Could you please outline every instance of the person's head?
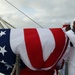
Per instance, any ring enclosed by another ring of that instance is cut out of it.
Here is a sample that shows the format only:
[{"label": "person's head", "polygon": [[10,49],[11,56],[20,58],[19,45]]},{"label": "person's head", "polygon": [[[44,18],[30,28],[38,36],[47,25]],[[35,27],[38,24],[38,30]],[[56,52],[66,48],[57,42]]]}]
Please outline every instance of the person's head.
[{"label": "person's head", "polygon": [[73,21],[73,28],[75,31],[75,21]]},{"label": "person's head", "polygon": [[69,24],[66,28],[66,32],[67,31],[71,29],[70,25]]}]

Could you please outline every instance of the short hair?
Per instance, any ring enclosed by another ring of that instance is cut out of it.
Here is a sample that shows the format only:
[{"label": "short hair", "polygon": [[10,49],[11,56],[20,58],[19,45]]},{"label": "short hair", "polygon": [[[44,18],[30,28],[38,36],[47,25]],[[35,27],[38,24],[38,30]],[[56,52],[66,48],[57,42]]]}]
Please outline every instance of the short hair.
[{"label": "short hair", "polygon": [[74,26],[75,25],[75,21],[73,21]]}]

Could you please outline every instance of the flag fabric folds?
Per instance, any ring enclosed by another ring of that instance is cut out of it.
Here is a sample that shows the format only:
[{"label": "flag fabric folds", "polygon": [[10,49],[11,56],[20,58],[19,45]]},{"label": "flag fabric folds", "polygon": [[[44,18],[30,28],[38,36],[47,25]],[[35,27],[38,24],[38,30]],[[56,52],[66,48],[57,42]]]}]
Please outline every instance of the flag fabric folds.
[{"label": "flag fabric folds", "polygon": [[[19,54],[24,64],[25,67],[25,64],[27,68],[28,66],[28,70],[29,68],[32,72],[36,71],[34,72],[39,71],[46,71],[51,69],[55,67],[58,62],[62,57],[66,50],[68,43],[68,39],[67,37],[61,28],[54,29],[50,29],[36,28],[38,29],[34,28],[29,28],[27,29],[0,29],[0,72],[4,73],[6,75],[10,75],[10,73],[12,69],[15,62],[15,54]],[[22,73],[24,73],[23,70]],[[31,74],[26,74],[29,75]],[[35,75],[34,73],[33,75]],[[39,75],[41,75],[40,73]],[[43,73],[42,75],[44,75]]]}]

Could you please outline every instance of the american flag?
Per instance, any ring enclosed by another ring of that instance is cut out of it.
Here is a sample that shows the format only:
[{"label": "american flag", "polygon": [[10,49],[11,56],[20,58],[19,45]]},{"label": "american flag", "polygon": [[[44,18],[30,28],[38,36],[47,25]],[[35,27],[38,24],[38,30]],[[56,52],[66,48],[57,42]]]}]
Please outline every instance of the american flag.
[{"label": "american flag", "polygon": [[58,61],[60,60],[64,53],[67,47],[68,42],[67,39],[67,38],[64,33],[62,29],[61,28],[55,29],[46,29],[40,28],[34,29],[36,28],[31,28],[29,29],[0,29],[0,72],[4,73],[6,75],[10,75],[11,72],[14,64],[15,62],[15,56],[16,58],[15,54],[19,54],[23,62],[26,66],[32,70],[36,71],[37,70],[48,70],[55,66]]},{"label": "american flag", "polygon": [[0,72],[4,73],[6,75],[10,75],[10,71],[11,72],[15,62],[15,55],[12,51],[10,45],[10,29],[0,29]]}]

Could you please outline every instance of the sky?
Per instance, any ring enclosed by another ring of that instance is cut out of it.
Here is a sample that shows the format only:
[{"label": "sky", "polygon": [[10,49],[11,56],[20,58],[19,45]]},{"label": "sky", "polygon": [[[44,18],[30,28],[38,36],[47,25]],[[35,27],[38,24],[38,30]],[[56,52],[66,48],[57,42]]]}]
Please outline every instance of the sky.
[{"label": "sky", "polygon": [[[36,24],[37,23],[43,27],[44,28],[48,28],[63,27],[61,26],[65,23],[71,23],[72,26],[72,23],[75,18],[75,0],[0,0],[0,17],[7,21],[7,22],[11,24],[17,28],[39,28],[41,27]],[[9,1],[11,3],[21,11],[24,13],[25,14],[23,14],[17,10],[6,1]],[[34,22],[28,18],[29,17],[34,20],[36,22]],[[24,16],[27,15],[28,17]]]}]

